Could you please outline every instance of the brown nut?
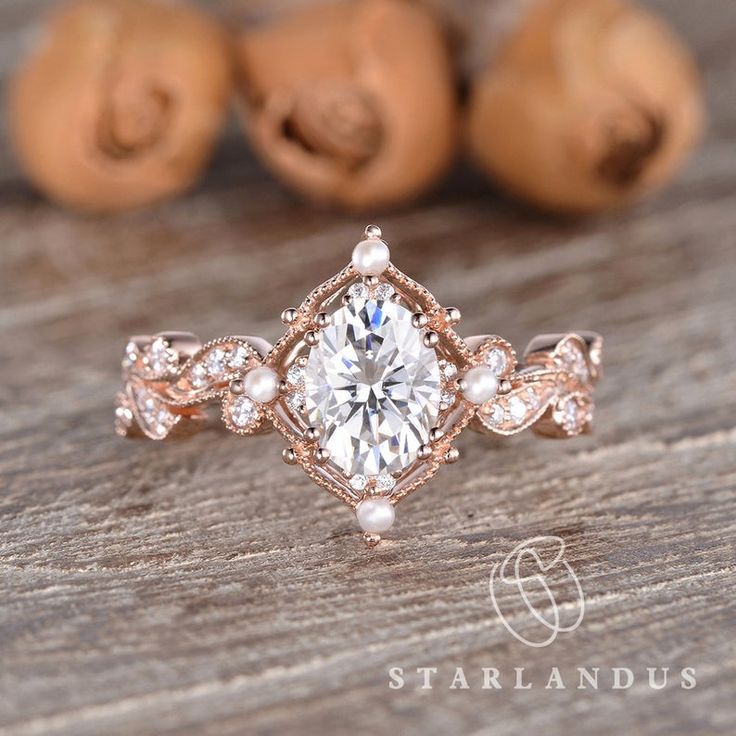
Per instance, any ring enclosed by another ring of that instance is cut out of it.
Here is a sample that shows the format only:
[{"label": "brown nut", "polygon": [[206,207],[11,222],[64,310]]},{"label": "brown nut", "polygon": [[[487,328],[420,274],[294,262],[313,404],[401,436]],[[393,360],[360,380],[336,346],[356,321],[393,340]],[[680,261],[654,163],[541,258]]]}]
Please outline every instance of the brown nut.
[{"label": "brown nut", "polygon": [[51,22],[34,54],[22,65],[13,81],[10,100],[10,123],[16,151],[30,178],[49,196],[71,207],[96,211],[113,211],[136,207],[178,193],[193,184],[209,158],[224,119],[232,86],[231,64],[226,40],[218,25],[197,10],[183,5],[152,0],[79,0],[62,8]]},{"label": "brown nut", "polygon": [[692,146],[701,128],[702,106],[699,84],[690,54],[657,16],[621,0],[538,0],[499,53],[473,81],[468,116],[469,145],[479,164],[512,192],[541,206],[561,211],[590,212],[615,206],[660,187],[671,177]]},{"label": "brown nut", "polygon": [[262,26],[244,30],[239,36],[236,52],[246,131],[259,155],[276,175],[311,199],[355,210],[403,202],[422,192],[444,172],[457,146],[457,108],[450,61],[441,28],[428,12],[400,0],[357,0],[349,3],[323,3],[280,17]]}]

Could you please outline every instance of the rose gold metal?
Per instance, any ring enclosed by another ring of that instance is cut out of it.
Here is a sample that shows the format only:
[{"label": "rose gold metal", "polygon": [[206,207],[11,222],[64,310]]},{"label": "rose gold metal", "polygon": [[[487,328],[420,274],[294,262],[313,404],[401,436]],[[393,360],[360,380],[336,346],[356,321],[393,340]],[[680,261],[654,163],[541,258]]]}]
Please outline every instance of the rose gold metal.
[{"label": "rose gold metal", "polygon": [[[139,432],[158,441],[194,421],[205,418],[204,406],[218,402],[226,428],[243,436],[275,428],[288,443],[281,456],[286,464],[298,464],[313,481],[353,508],[367,495],[387,495],[394,505],[427,482],[443,465],[456,462],[460,454],[452,443],[466,426],[482,432],[511,436],[530,426],[537,434],[550,437],[570,437],[589,431],[593,410],[592,392],[601,374],[602,339],[596,333],[584,332],[539,335],[530,342],[520,362],[508,341],[491,334],[461,339],[453,328],[460,318],[459,309],[442,307],[431,293],[390,264],[379,277],[362,278],[351,264],[313,290],[299,306],[281,313],[287,330],[274,346],[257,337],[225,336],[202,345],[192,333],[171,332],[129,338],[123,361],[124,387],[116,399],[115,430],[123,436]],[[360,493],[330,460],[329,452],[317,445],[321,428],[309,426],[291,367],[301,370],[311,347],[319,342],[319,329],[330,324],[332,311],[349,302],[348,287],[361,282],[371,291],[386,283],[395,291],[390,298],[412,310],[414,327],[424,330],[424,344],[435,350],[442,369],[442,400],[438,419],[412,465],[394,475],[395,485],[387,491],[377,489],[373,478]],[[463,377],[470,367],[492,365],[500,382],[497,395],[477,407],[462,397]],[[263,364],[277,373],[281,392],[270,402],[261,405],[244,394],[244,380],[248,371]],[[364,538],[371,547],[380,541],[380,535],[365,533]],[[369,225],[370,237],[380,237],[380,229]]]}]

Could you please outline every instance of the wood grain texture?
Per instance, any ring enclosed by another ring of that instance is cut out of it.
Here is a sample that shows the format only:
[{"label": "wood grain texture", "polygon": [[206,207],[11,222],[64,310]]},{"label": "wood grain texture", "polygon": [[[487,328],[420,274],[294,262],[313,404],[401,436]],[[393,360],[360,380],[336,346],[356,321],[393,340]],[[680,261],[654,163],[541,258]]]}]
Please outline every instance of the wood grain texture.
[{"label": "wood grain texture", "polygon": [[[463,308],[462,333],[500,332],[521,348],[532,334],[584,326],[604,334],[606,375],[598,393],[597,434],[562,444],[525,435],[503,442],[465,432],[460,442],[463,459],[402,505],[390,541],[367,553],[345,508],[277,459],[283,443],[273,435],[244,439],[213,427],[183,442],[124,441],[111,432],[111,402],[118,385],[118,362],[125,335],[174,328],[192,329],[205,339],[234,332],[279,337],[278,313],[343,264],[364,221],[321,212],[295,201],[251,161],[236,132],[228,134],[206,181],[188,197],[147,212],[108,219],[75,217],[46,203],[22,181],[6,143],[0,146],[0,597],[0,732],[10,734],[371,734],[732,734],[736,717],[736,563],[736,165],[736,6],[716,0],[696,3],[656,2],[696,48],[704,73],[711,118],[709,134],[691,164],[665,193],[623,214],[576,222],[554,221],[497,198],[479,178],[462,168],[433,196],[413,208],[379,218],[398,266],[429,287],[446,304]],[[490,569],[519,541],[540,534],[559,534],[586,593],[587,613],[580,629],[537,651],[514,641],[493,612],[487,590]],[[578,666],[634,669],[638,683],[628,691],[583,691],[542,689],[554,665],[566,675]],[[0,8],[0,58],[6,74],[42,2],[9,1]],[[388,689],[389,666],[440,668],[434,690]],[[512,681],[514,667],[524,667],[534,690],[479,690],[482,666],[498,668]],[[644,685],[646,666],[670,666],[671,686],[655,692]],[[697,688],[683,691],[676,673],[686,665],[697,669]],[[472,689],[447,689],[456,665],[464,667]]]}]

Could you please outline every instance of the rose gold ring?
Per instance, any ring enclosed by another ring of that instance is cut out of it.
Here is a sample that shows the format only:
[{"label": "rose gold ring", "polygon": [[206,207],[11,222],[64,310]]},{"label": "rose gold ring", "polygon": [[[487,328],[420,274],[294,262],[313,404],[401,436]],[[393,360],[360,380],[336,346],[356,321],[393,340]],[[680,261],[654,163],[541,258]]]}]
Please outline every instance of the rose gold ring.
[{"label": "rose gold ring", "polygon": [[288,443],[281,456],[287,464],[299,464],[310,478],[353,509],[369,546],[375,546],[394,521],[396,503],[426,483],[442,465],[459,459],[453,442],[464,427],[507,436],[529,427],[545,437],[571,437],[589,430],[593,409],[592,390],[600,375],[602,339],[594,333],[580,332],[537,336],[528,346],[520,364],[509,342],[492,334],[461,339],[453,328],[461,319],[457,308],[443,308],[426,289],[403,274],[389,261],[389,250],[377,226],[369,226],[353,252],[351,264],[311,292],[298,308],[285,309],[280,318],[288,330],[274,346],[259,337],[226,336],[203,344],[191,333],[170,332],[130,338],[123,357],[124,388],[117,396],[115,428],[123,436],[139,432],[157,441],[205,416],[206,404],[219,403],[225,427],[244,437],[274,427]]}]

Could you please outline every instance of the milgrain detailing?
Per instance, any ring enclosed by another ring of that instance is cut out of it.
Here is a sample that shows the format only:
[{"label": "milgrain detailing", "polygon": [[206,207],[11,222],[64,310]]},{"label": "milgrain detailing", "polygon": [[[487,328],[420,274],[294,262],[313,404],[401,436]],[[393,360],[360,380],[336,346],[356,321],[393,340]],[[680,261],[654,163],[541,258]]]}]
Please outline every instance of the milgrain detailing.
[{"label": "milgrain detailing", "polygon": [[204,405],[218,403],[227,429],[244,436],[274,428],[289,442],[281,455],[286,464],[299,464],[311,479],[348,505],[355,512],[368,546],[375,546],[394,521],[396,503],[426,483],[442,465],[454,463],[460,455],[452,442],[466,426],[485,432],[509,436],[529,427],[542,436],[572,437],[589,430],[593,409],[592,392],[600,374],[602,339],[594,333],[580,332],[539,336],[530,343],[520,364],[510,343],[492,334],[461,339],[454,328],[461,318],[458,308],[445,308],[425,289],[395,268],[378,226],[370,226],[354,249],[351,264],[311,292],[300,306],[283,310],[281,317],[287,331],[274,346],[257,337],[228,336],[203,344],[191,333],[172,332],[130,338],[123,357],[123,389],[118,395],[114,427],[123,436],[139,432],[158,441],[206,416]]},{"label": "milgrain detailing", "polygon": [[429,666],[407,668],[400,666],[393,666],[387,669],[389,690],[399,690],[409,688],[416,690],[446,689],[451,690],[561,690],[574,689],[588,691],[627,690],[635,685],[647,687],[652,690],[662,690],[669,687],[678,687],[684,690],[694,689],[697,685],[695,667],[684,667],[676,670],[667,666],[650,666],[635,668],[621,666],[609,667],[580,667],[561,668],[554,666],[543,672],[535,672],[533,676],[522,666],[514,667],[507,672],[493,666],[466,669],[460,666],[445,669]]}]

